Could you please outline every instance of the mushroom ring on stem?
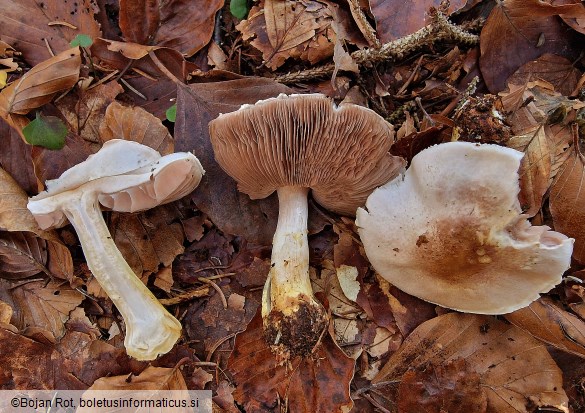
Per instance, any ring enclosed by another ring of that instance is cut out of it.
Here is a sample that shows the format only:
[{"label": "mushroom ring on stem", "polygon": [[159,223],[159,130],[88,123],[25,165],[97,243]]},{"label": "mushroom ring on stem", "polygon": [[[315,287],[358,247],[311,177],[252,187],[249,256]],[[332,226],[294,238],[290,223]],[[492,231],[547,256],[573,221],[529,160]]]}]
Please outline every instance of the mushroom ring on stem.
[{"label": "mushroom ring on stem", "polygon": [[311,189],[314,199],[325,208],[344,215],[353,215],[374,188],[395,177],[404,166],[402,158],[393,157],[388,152],[394,137],[391,125],[373,111],[353,104],[343,104],[337,107],[327,97],[317,94],[302,95],[284,95],[243,106],[237,111],[221,115],[210,123],[210,134],[216,160],[225,171],[238,182],[238,189],[254,199],[264,198],[276,191],[279,199],[279,218],[273,241],[271,268],[263,291],[262,314],[266,339],[276,353],[284,358],[310,354],[327,324],[328,318],[325,310],[313,296],[309,273],[309,251],[307,233],[307,197]]},{"label": "mushroom ring on stem", "polygon": [[192,192],[198,185],[204,172],[197,158],[189,153],[175,153],[163,157],[152,148],[130,141],[115,139],[106,142],[100,150],[85,161],[69,169],[57,179],[46,182],[47,190],[29,199],[28,207],[42,229],[64,226],[68,219],[75,229],[82,247],[89,268],[101,286],[117,307],[124,320],[126,328],[125,345],[128,354],[139,360],[151,360],[171,350],[180,336],[181,325],[159,302],[128,265],[114,243],[102,215],[100,204],[115,211],[128,212],[141,211],[176,200]]},{"label": "mushroom ring on stem", "polygon": [[519,187],[518,170],[523,154],[515,150],[494,145],[481,145],[464,142],[451,142],[431,147],[416,155],[403,178],[398,178],[375,190],[368,198],[365,209],[358,209],[356,223],[368,258],[376,271],[392,284],[410,294],[439,305],[464,312],[486,314],[505,314],[526,306],[560,282],[562,275],[569,267],[574,240],[545,226],[531,226],[522,212],[518,199]]}]

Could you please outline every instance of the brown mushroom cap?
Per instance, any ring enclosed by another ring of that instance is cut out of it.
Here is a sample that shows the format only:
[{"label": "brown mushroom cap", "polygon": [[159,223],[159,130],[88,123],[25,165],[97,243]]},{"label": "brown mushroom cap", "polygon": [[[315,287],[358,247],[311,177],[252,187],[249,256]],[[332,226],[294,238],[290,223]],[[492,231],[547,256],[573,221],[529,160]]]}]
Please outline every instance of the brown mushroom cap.
[{"label": "brown mushroom cap", "polygon": [[100,150],[81,163],[74,166],[65,172],[57,179],[46,182],[47,189],[31,199],[30,208],[42,229],[63,226],[67,221],[59,205],[59,196],[82,187],[84,191],[93,191],[102,205],[113,210],[121,212],[133,212],[146,210],[158,205],[174,201],[190,193],[198,184],[204,172],[197,158],[189,153],[175,153],[163,157],[154,149],[132,141],[113,139],[106,142]]},{"label": "brown mushroom cap", "polygon": [[222,168],[238,182],[238,189],[254,199],[266,198],[279,187],[298,186],[311,188],[313,196],[317,202],[329,210],[346,215],[354,215],[357,208],[363,204],[371,191],[396,176],[404,165],[403,159],[388,154],[394,135],[391,125],[373,111],[353,104],[343,104],[338,107],[328,98],[319,94],[302,95],[284,95],[243,106],[237,111],[221,115],[210,123],[210,135],[216,159]]},{"label": "brown mushroom cap", "polygon": [[452,142],[433,146],[415,156],[403,179],[395,179],[373,192],[366,202],[366,209],[358,209],[356,223],[369,260],[379,274],[397,287],[410,294],[445,307],[472,313],[503,314],[525,306],[539,297],[539,293],[548,291],[561,281],[561,275],[569,268],[573,240],[545,226],[531,226],[522,213],[517,197],[519,191],[518,170],[523,153],[495,145],[480,145],[464,142]]}]

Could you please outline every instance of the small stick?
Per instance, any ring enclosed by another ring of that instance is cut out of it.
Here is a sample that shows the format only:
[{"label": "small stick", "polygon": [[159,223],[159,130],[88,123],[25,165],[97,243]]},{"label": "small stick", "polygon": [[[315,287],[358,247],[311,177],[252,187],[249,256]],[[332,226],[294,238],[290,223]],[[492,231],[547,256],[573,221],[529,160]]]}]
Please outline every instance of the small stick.
[{"label": "small stick", "polygon": [[225,296],[223,292],[219,286],[214,282],[206,278],[202,277],[198,277],[198,281],[209,284],[212,287],[217,291],[220,296],[224,309],[227,309],[228,307],[227,301]]}]

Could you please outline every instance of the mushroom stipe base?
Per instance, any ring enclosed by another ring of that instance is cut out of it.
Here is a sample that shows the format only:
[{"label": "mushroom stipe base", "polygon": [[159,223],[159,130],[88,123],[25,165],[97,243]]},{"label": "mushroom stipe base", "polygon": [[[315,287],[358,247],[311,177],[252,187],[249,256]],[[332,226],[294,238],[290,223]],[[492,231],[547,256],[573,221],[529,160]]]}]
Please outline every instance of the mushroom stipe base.
[{"label": "mushroom stipe base", "polygon": [[288,316],[277,310],[272,310],[267,317],[264,323],[264,337],[266,341],[279,360],[283,360],[292,359],[297,356],[308,356],[313,352],[316,345],[320,339],[324,330],[328,327],[328,317],[321,305],[311,305],[307,296],[307,301],[301,302],[296,312]]}]

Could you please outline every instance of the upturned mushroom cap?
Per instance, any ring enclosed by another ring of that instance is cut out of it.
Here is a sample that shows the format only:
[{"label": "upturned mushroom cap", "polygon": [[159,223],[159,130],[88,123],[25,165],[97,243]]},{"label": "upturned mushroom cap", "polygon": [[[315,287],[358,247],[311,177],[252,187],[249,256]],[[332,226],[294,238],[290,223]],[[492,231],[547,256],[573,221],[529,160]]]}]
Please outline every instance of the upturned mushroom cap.
[{"label": "upturned mushroom cap", "polygon": [[404,165],[403,159],[388,154],[394,135],[391,125],[374,112],[366,108],[351,104],[336,105],[328,98],[321,94],[291,95],[282,94],[278,97],[260,101],[252,105],[244,105],[237,111],[221,115],[210,123],[210,135],[216,159],[222,168],[238,182],[238,189],[254,199],[266,198],[279,187],[294,186],[311,188],[314,199],[325,208],[344,215],[354,215],[357,207],[363,204],[371,191],[397,175]]},{"label": "upturned mushroom cap", "polygon": [[369,260],[378,273],[394,285],[408,293],[442,306],[470,313],[501,314],[514,311],[527,305],[560,282],[562,274],[569,267],[573,240],[545,226],[531,226],[522,213],[517,197],[519,192],[518,173],[522,152],[493,145],[480,145],[462,142],[454,142],[434,146],[416,155],[404,177],[395,179],[372,193],[366,202],[366,209],[358,209],[356,223]]},{"label": "upturned mushroom cap", "polygon": [[203,175],[204,171],[196,157],[189,153],[176,153],[162,157],[156,150],[136,142],[117,139],[113,139],[106,142],[100,150],[83,162],[74,166],[65,172],[57,179],[46,182],[47,190],[32,198],[29,207],[42,229],[63,226],[66,222],[66,218],[58,206],[58,195],[82,187],[87,191],[93,191],[99,194],[98,199],[102,205],[113,210],[123,212],[134,212],[150,209],[157,205],[171,202],[185,196],[197,186]]}]

